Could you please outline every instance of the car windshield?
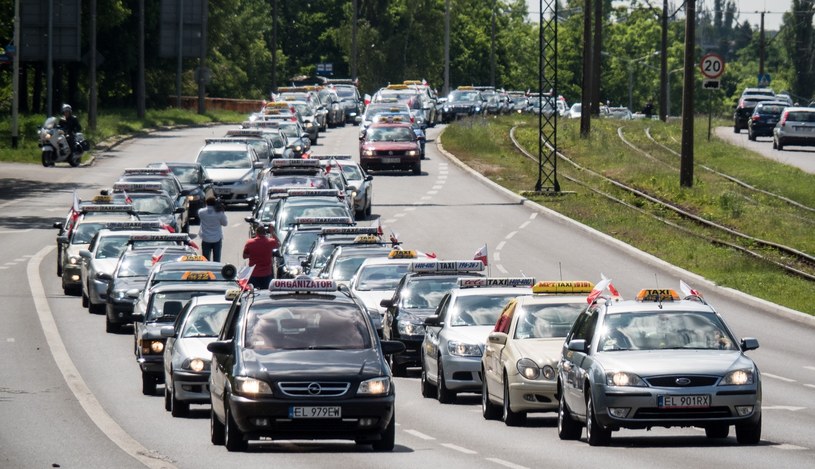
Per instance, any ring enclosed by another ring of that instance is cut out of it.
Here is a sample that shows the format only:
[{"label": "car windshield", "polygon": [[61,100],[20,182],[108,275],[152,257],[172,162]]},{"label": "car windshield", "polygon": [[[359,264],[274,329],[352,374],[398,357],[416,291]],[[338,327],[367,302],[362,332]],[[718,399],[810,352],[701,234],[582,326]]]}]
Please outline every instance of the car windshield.
[{"label": "car windshield", "polygon": [[355,97],[355,93],[354,89],[350,88],[338,87],[335,90],[340,98],[345,100],[346,99],[354,99]]},{"label": "car windshield", "polygon": [[223,303],[221,304],[210,304],[198,305],[190,310],[184,324],[183,329],[179,335],[180,338],[204,337],[217,337],[222,327],[232,303]]},{"label": "car windshield", "polygon": [[409,127],[370,127],[366,133],[366,140],[372,142],[384,141],[399,142],[409,142],[413,140],[415,136],[414,132]]},{"label": "car windshield", "polygon": [[738,350],[737,344],[717,315],[711,313],[678,311],[665,312],[657,311],[646,313],[619,313],[607,315],[600,329],[599,351],[680,349]]},{"label": "car windshield", "polygon": [[449,322],[451,326],[486,326],[493,325],[497,322],[498,318],[507,302],[518,295],[517,293],[504,293],[499,294],[459,296],[451,307],[450,311]]},{"label": "car windshield", "polygon": [[758,105],[756,111],[762,114],[780,115],[783,110],[786,106],[784,105]]},{"label": "car windshield", "polygon": [[296,231],[292,232],[285,244],[283,251],[283,255],[297,255],[308,254],[311,250],[319,236],[321,232],[314,230],[307,231]]},{"label": "car windshield", "polygon": [[396,264],[392,265],[371,265],[363,267],[358,273],[358,277],[356,290],[363,291],[392,291],[396,289],[400,280],[408,272],[408,264]]},{"label": "car windshield", "polygon": [[74,230],[71,240],[71,244],[89,244],[98,231],[105,227],[105,223],[92,223],[86,222],[78,225]]},{"label": "car windshield", "polygon": [[282,136],[278,135],[274,135],[270,138],[271,140],[274,148],[284,148],[286,144],[286,143]]},{"label": "car windshield", "polygon": [[222,151],[210,150],[201,152],[198,158],[197,162],[206,168],[227,169],[247,169],[253,167],[246,151]]},{"label": "car windshield", "polygon": [[171,214],[173,213],[174,209],[172,201],[167,196],[160,194],[128,194],[128,195],[132,201],[131,203],[135,211],[140,214],[160,215]]},{"label": "car windshield", "polygon": [[152,257],[152,253],[144,253],[142,254],[129,255],[122,258],[117,274],[118,277],[146,277],[154,264]]},{"label": "car windshield", "polygon": [[116,236],[106,236],[99,239],[96,249],[95,258],[98,259],[103,259],[118,258],[125,249],[127,245],[127,241],[129,240],[129,235],[118,235]]},{"label": "car windshield", "polygon": [[371,253],[356,253],[346,257],[338,258],[335,262],[331,274],[331,279],[339,281],[348,281],[357,271],[365,259],[372,257],[379,257],[386,256],[388,252],[383,252],[377,249],[371,249]]},{"label": "car windshield", "polygon": [[279,219],[278,229],[293,225],[297,217],[345,217],[349,216],[348,212],[345,205],[298,205],[296,206],[288,206],[282,209]]},{"label": "car windshield", "polygon": [[431,277],[418,277],[411,280],[402,295],[402,307],[406,309],[435,309],[438,305],[445,294],[457,286],[458,277]]},{"label": "car windshield", "polygon": [[273,221],[274,212],[280,201],[278,200],[269,200],[263,204],[259,210],[257,215],[257,219],[262,222],[267,223]]},{"label": "car windshield", "polygon": [[358,166],[349,164],[340,165],[345,176],[347,180],[352,181],[362,180],[363,176],[361,170]]},{"label": "car windshield", "polygon": [[279,350],[357,350],[370,348],[372,343],[366,319],[357,305],[345,303],[341,304],[327,301],[299,301],[295,302],[277,302],[273,305],[267,304],[252,307],[249,312],[244,340],[246,348],[261,352],[267,352]]},{"label": "car windshield", "polygon": [[476,101],[478,96],[478,92],[472,91],[454,91],[449,94],[448,101],[451,102],[472,102]]},{"label": "car windshield", "polygon": [[274,176],[268,178],[264,181],[267,187],[282,187],[293,186],[321,189],[329,188],[328,182],[325,176],[309,176],[305,175],[289,176],[274,175]]},{"label": "car windshield", "polygon": [[201,174],[200,170],[196,167],[192,166],[170,166],[171,171],[178,179],[182,184],[197,184],[201,182]]},{"label": "car windshield", "polygon": [[176,318],[186,304],[191,298],[208,294],[213,294],[216,292],[201,292],[189,290],[191,291],[167,292],[158,292],[153,294],[145,321],[160,322],[174,322]]},{"label": "car windshield", "polygon": [[560,338],[566,337],[577,317],[586,308],[583,303],[568,303],[564,304],[525,304],[518,318],[515,333],[515,339]]}]

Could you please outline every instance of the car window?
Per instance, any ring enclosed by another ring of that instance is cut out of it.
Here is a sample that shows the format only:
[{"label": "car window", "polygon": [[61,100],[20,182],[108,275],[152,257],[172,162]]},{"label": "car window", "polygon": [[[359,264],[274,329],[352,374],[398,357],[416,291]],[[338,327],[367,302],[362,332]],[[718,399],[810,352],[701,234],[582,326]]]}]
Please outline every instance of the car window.
[{"label": "car window", "polygon": [[137,255],[130,255],[122,258],[117,274],[118,277],[140,277],[147,276],[154,263],[153,264],[152,254],[141,254]]},{"label": "car window", "polygon": [[575,320],[584,308],[582,304],[570,303],[563,304],[528,304],[524,305],[523,311],[519,312],[515,334],[515,339],[555,338],[566,337]]},{"label": "car window", "polygon": [[402,301],[402,307],[406,309],[435,309],[438,305],[445,294],[457,285],[457,278],[453,277],[447,278],[439,278],[429,277],[427,278],[417,278],[412,281],[404,291]]},{"label": "car window", "polygon": [[651,313],[620,313],[606,315],[597,348],[601,351],[679,349],[703,349],[738,350],[736,342],[716,314],[695,312],[664,312],[659,311]]},{"label": "car window", "polygon": [[134,211],[141,214],[150,214],[157,215],[173,213],[174,205],[169,197],[159,194],[129,194]]},{"label": "car window", "polygon": [[177,292],[155,293],[152,297],[151,303],[144,321],[165,322],[174,322],[180,312],[191,298],[207,294],[214,294],[211,292],[182,291],[184,292]]},{"label": "car window", "polygon": [[355,304],[341,304],[324,301],[311,301],[305,302],[255,305],[249,312],[244,340],[245,347],[260,352],[287,350],[353,350],[370,348],[372,344],[366,319]]},{"label": "car window", "polygon": [[502,312],[503,308],[509,300],[518,295],[515,293],[509,293],[505,294],[476,295],[468,296],[459,296],[450,308],[449,319],[449,324],[454,327],[459,326],[490,326],[495,324]]},{"label": "car window", "polygon": [[71,244],[89,244],[95,234],[104,227],[104,223],[81,223],[76,228],[73,233],[71,240]]},{"label": "car window", "polygon": [[811,123],[815,123],[815,112],[797,111],[793,111],[788,113],[786,121]]},{"label": "car window", "polygon": [[183,329],[179,335],[180,338],[201,337],[217,337],[223,325],[230,307],[232,303],[226,303],[222,304],[215,304],[199,305],[195,307],[189,312],[185,321]]},{"label": "car window", "polygon": [[221,151],[212,150],[201,152],[198,157],[197,162],[206,168],[223,169],[247,169],[252,167],[250,159],[245,151]]},{"label": "car window", "polygon": [[126,243],[130,236],[107,236],[100,239],[96,250],[95,259],[103,259],[118,258],[127,246]]},{"label": "car window", "polygon": [[356,289],[360,291],[385,291],[394,290],[398,285],[400,280],[408,271],[408,264],[396,264],[394,265],[375,265],[365,266],[358,274],[358,279]]},{"label": "car window", "polygon": [[198,184],[202,181],[201,174],[199,168],[192,166],[170,166],[171,171],[182,184]]}]

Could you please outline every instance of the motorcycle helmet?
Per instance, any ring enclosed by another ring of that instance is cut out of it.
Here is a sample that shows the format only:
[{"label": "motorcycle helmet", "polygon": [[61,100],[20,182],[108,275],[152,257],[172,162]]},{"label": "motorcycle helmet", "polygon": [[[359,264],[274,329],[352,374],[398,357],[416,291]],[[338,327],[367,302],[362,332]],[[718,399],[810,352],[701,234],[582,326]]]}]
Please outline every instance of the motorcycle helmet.
[{"label": "motorcycle helmet", "polygon": [[67,104],[63,104],[61,108],[61,112],[63,113],[68,112],[72,112],[72,108],[71,106]]}]

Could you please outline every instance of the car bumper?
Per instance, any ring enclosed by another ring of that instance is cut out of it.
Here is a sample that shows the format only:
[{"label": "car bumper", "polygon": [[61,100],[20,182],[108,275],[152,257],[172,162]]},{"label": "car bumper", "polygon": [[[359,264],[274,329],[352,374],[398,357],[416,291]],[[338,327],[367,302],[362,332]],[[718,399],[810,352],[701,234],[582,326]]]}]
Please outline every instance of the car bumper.
[{"label": "car bumper", "polygon": [[143,374],[159,377],[163,383],[164,376],[163,359],[163,353],[158,355],[150,355],[137,358],[140,368]]},{"label": "car bumper", "polygon": [[372,169],[412,169],[414,164],[420,161],[422,155],[410,156],[395,156],[386,157],[380,156],[361,156],[360,161],[362,165]]},{"label": "car bumper", "polygon": [[815,146],[815,135],[811,136],[787,136],[780,134],[775,137],[780,143],[784,145],[799,146]]},{"label": "car bumper", "polygon": [[[675,389],[657,388],[636,388],[627,389],[618,387],[596,386],[592,389],[596,408],[596,418],[603,427],[615,429],[622,428],[641,429],[657,426],[661,427],[676,426],[702,426],[716,424],[725,424],[729,425],[741,423],[757,422],[761,414],[761,393],[754,388],[736,387],[732,389],[721,389],[721,387],[700,387],[689,389],[683,389],[679,393]],[[664,409],[657,406],[659,395],[710,395],[710,406],[701,408]],[[628,409],[624,417],[613,416],[610,409]],[[739,409],[751,408],[750,412],[742,414]]]},{"label": "car bumper", "polygon": [[79,264],[72,264],[68,263],[63,265],[62,284],[64,288],[78,287],[81,286],[81,270]]},{"label": "car bumper", "polygon": [[[377,440],[387,427],[394,415],[394,396],[378,398],[332,399],[303,401],[285,400],[273,398],[263,399],[252,399],[240,396],[229,395],[230,413],[238,428],[250,439],[256,439],[262,437],[280,438],[339,439],[363,439]],[[342,418],[320,419],[301,419],[289,418],[290,407],[299,405],[310,406],[340,406]]]},{"label": "car bumper", "polygon": [[133,322],[132,315],[134,310],[135,300],[114,300],[109,298],[107,305],[106,312],[109,322],[115,324],[125,324]]},{"label": "car bumper", "polygon": [[761,136],[773,136],[773,130],[776,124],[756,124],[751,122],[748,126],[749,130],[754,134],[752,135]]},{"label": "car bumper", "polygon": [[510,378],[509,390],[511,406],[514,411],[521,412],[540,412],[557,411],[559,403],[556,396],[557,392],[557,385],[555,381],[530,381],[522,379],[519,375]]},{"label": "car bumper", "polygon": [[258,191],[254,185],[250,184],[227,184],[229,185],[218,186],[213,188],[216,197],[218,197],[225,204],[246,203],[256,200]]},{"label": "car bumper", "polygon": [[403,343],[406,347],[403,352],[393,355],[393,360],[396,364],[411,366],[418,366],[421,364],[420,357],[420,353],[423,341],[423,339],[409,339],[395,338],[391,340],[396,340]]},{"label": "car bumper", "polygon": [[108,282],[96,280],[95,279],[90,282],[91,286],[90,290],[88,294],[90,302],[94,304],[103,304],[107,302],[107,298]]},{"label": "car bumper", "polygon": [[459,392],[464,391],[469,391],[480,392],[482,383],[481,368],[481,357],[464,357],[449,355],[446,354],[441,356],[445,384],[448,389]]},{"label": "car bumper", "polygon": [[210,403],[209,379],[210,373],[206,372],[199,373],[180,371],[175,371],[172,373],[173,395],[177,400],[193,403],[199,403],[206,404]]}]

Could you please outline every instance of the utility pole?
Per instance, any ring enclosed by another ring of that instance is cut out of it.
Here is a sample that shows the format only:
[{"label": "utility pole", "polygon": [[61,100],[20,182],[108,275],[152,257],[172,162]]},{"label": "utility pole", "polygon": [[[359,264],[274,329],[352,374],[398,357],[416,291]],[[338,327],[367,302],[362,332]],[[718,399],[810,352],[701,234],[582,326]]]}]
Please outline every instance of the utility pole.
[{"label": "utility pole", "polygon": [[[581,110],[580,131],[580,137],[585,138],[590,134],[591,123],[592,69],[591,14],[592,10],[591,6],[592,4],[591,0],[584,0],[584,6],[583,11],[584,15],[583,28],[583,66]],[[543,107],[543,101],[540,106]]]},{"label": "utility pole", "polygon": [[496,67],[495,44],[495,38],[496,14],[497,0],[493,0],[492,10],[491,15],[491,35],[490,58],[490,85],[495,87],[495,71]]},{"label": "utility pole", "polygon": [[351,74],[350,79],[357,79],[357,46],[358,11],[358,0],[352,0],[352,34],[351,57]]},{"label": "utility pole", "polygon": [[661,17],[661,40],[660,79],[659,115],[661,121],[666,122],[669,111],[670,112],[668,104],[669,100],[668,96],[669,92],[668,85],[668,59],[667,55],[668,39],[668,0],[663,0],[663,9]]},{"label": "utility pole", "polygon": [[203,0],[202,3],[201,41],[201,45],[199,62],[198,85],[198,114],[206,114],[206,103],[205,99],[206,91],[206,79],[208,75],[206,71],[207,40],[208,18],[208,0]]},{"label": "utility pole", "polygon": [[696,71],[694,67],[696,0],[686,0],[686,19],[684,48],[684,71],[682,110],[682,131],[680,177],[680,186],[690,188],[693,184],[694,140],[694,105],[695,75]]},{"label": "utility pole", "polygon": [[602,46],[603,0],[596,0],[594,12],[594,42],[592,58],[592,93],[591,98],[592,100],[591,115],[599,118],[601,99],[600,89],[601,85],[601,58]]},{"label": "utility pole", "polygon": [[19,66],[20,43],[20,0],[15,0],[14,7],[14,45],[15,49],[14,53],[13,62],[12,93],[12,113],[11,136],[11,145],[13,149],[18,149],[19,133],[19,100],[20,102],[19,84],[20,64]]},{"label": "utility pole", "polygon": [[278,45],[277,40],[277,29],[278,19],[277,0],[272,0],[272,14],[273,18],[272,41],[272,59],[271,82],[271,93],[275,92],[277,88],[276,72],[277,68],[277,49]]},{"label": "utility pole", "polygon": [[450,66],[450,0],[445,0],[445,14],[444,23],[445,27],[444,34],[444,74],[443,93],[445,97],[449,94],[450,86],[449,70]]},{"label": "utility pole", "polygon": [[[137,116],[141,119],[145,118],[146,110],[145,63],[145,5],[144,0],[139,0],[138,4],[139,16],[139,40],[138,73],[136,94],[137,106]],[[96,0],[92,0],[94,3]]]},{"label": "utility pole", "polygon": [[765,13],[763,10],[760,15],[760,31],[759,54],[759,74],[762,78],[764,75],[765,49],[765,32],[764,23]]}]

